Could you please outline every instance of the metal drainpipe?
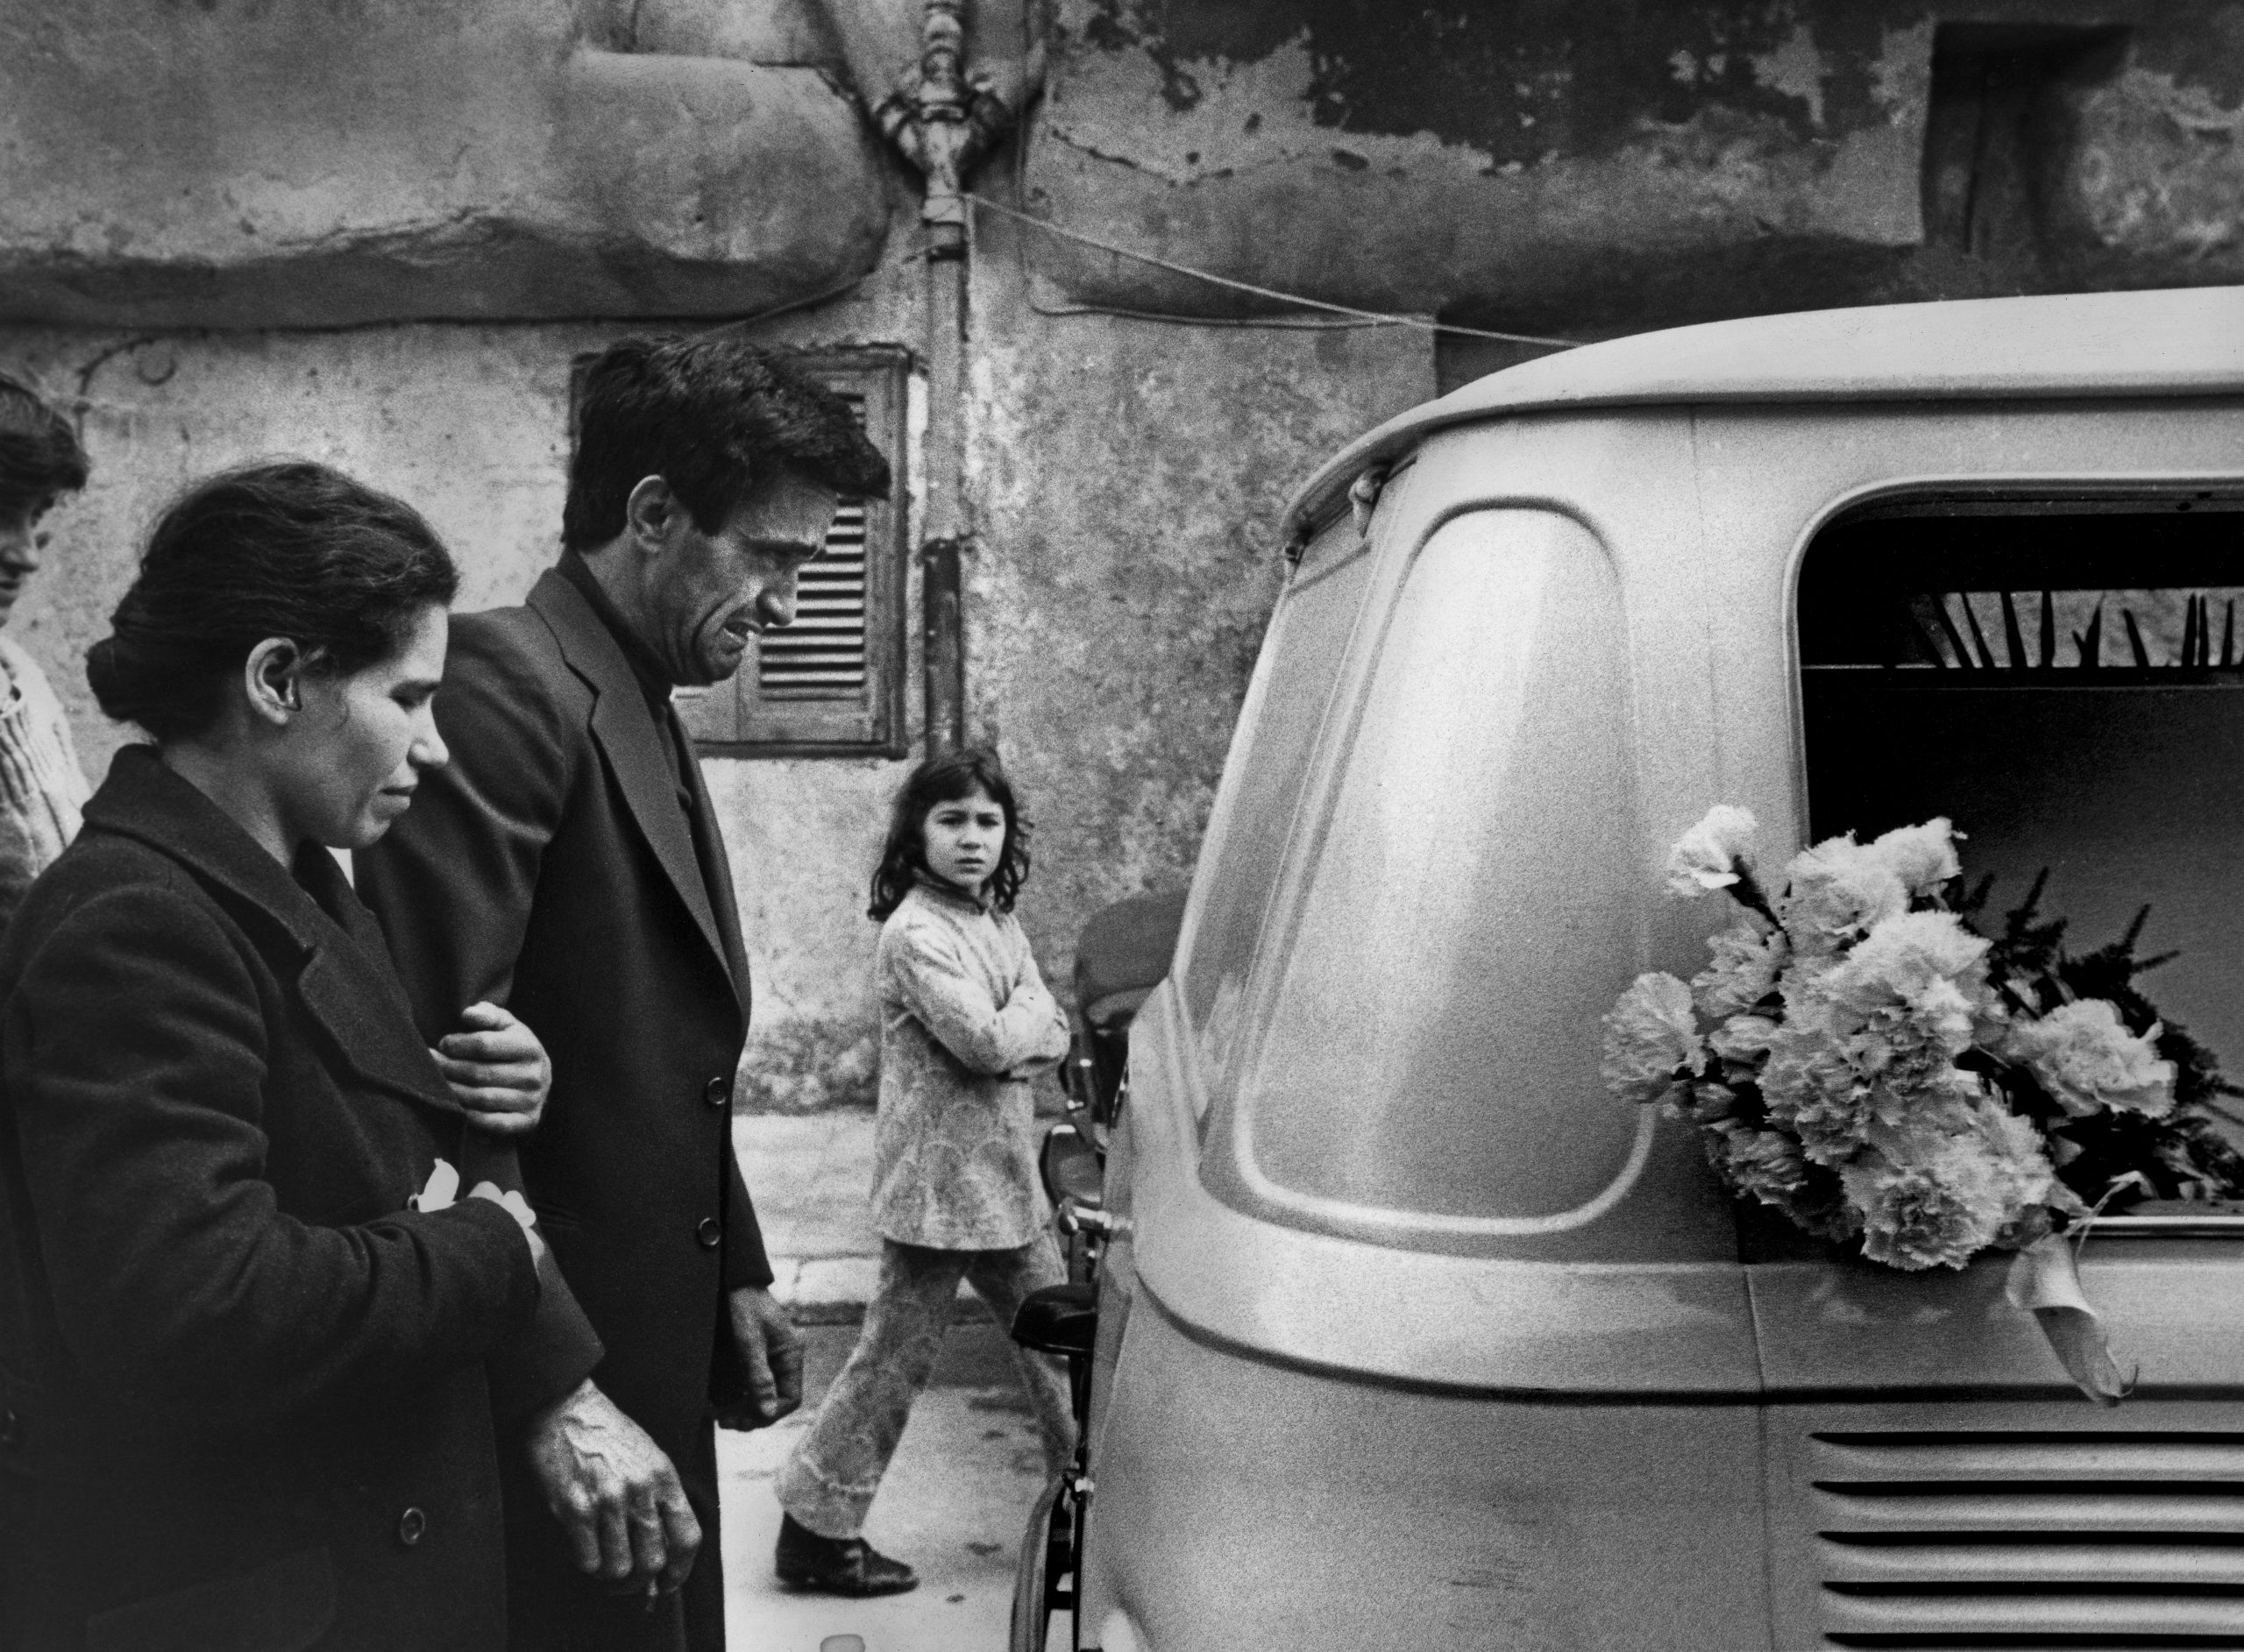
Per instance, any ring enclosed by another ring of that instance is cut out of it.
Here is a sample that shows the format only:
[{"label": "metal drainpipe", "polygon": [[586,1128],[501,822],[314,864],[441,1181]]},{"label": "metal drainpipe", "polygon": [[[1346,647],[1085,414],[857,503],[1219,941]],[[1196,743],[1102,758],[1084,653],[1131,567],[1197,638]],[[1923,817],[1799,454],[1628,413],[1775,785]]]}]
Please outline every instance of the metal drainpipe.
[{"label": "metal drainpipe", "polygon": [[[881,132],[926,179],[920,218],[927,235],[926,323],[929,404],[923,535],[923,687],[927,744],[930,753],[954,749],[965,741],[962,559],[970,531],[963,495],[969,207],[962,183],[968,167],[1004,136],[1019,112],[994,92],[987,78],[964,72],[963,0],[924,0],[921,57],[917,74],[890,94],[873,113]],[[1041,80],[1041,49],[1026,65],[1019,102],[1024,106]]]}]

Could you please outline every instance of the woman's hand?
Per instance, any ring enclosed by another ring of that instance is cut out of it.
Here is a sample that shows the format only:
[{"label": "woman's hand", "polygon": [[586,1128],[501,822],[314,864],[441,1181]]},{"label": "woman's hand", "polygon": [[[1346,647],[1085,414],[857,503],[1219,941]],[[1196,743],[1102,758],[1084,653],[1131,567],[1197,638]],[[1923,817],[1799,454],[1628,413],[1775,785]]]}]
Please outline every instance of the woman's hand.
[{"label": "woman's hand", "polygon": [[528,1133],[537,1126],[550,1087],[550,1060],[532,1030],[505,1009],[480,1001],[462,1012],[461,1030],[444,1036],[432,1052],[453,1095],[466,1113],[470,1124],[494,1134],[513,1136]]},{"label": "woman's hand", "polygon": [[517,1190],[501,1190],[494,1181],[479,1181],[467,1195],[472,1199],[481,1199],[497,1204],[515,1219],[531,1251],[534,1265],[543,1265],[549,1250],[536,1230],[535,1217],[523,1195]]},{"label": "woman's hand", "polygon": [[[472,1188],[466,1197],[494,1202],[513,1217],[526,1237],[535,1264],[542,1265],[549,1251],[536,1227],[536,1218],[522,1192],[501,1189],[494,1181],[481,1181]],[[457,1205],[461,1178],[456,1168],[442,1157],[437,1158],[430,1178],[421,1192],[408,1198],[408,1208],[426,1214],[447,1210]]]}]

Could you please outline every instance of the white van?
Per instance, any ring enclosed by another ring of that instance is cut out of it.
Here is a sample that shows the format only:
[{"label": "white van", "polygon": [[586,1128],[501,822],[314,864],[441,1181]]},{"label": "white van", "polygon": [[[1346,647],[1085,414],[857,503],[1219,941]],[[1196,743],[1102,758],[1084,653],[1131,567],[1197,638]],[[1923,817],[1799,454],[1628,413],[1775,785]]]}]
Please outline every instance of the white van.
[{"label": "white van", "polygon": [[1599,1079],[1600,1017],[1642,970],[1695,971],[1717,902],[1677,903],[1661,876],[1668,846],[1716,802],[1751,808],[1775,860],[1823,835],[1949,815],[1999,905],[2049,868],[2045,904],[2091,945],[2151,905],[2144,946],[2181,953],[2155,979],[2159,1003],[2244,1075],[2244,640],[2222,631],[2244,586],[2244,288],[1924,304],[1744,320],[1617,340],[1516,366],[1389,422],[1327,464],[1293,507],[1294,564],[1248,691],[1167,977],[1134,1022],[1129,1095],[1111,1147],[1076,1641],[1107,1652],[1651,1648],[2244,1647],[2244,1214],[2133,1215],[2098,1224],[2081,1274],[2140,1385],[2111,1411],[2076,1393],[2033,1320],[2003,1299],[2004,1259],[1902,1275],[1781,1230],[1722,1196],[1688,1128],[1611,1100]]}]

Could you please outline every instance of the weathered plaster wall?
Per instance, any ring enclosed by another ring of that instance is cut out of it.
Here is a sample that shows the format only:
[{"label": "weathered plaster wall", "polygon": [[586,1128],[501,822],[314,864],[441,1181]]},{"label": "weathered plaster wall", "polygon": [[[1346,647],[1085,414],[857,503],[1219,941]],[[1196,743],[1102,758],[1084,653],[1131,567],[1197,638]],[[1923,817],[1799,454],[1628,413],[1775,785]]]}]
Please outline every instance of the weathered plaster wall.
[{"label": "weathered plaster wall", "polygon": [[969,568],[969,698],[972,731],[999,744],[1037,813],[1036,863],[1022,916],[1047,967],[1065,970],[1081,919],[1113,900],[1150,889],[1181,889],[1188,880],[1237,711],[1282,573],[1277,524],[1284,505],[1316,460],[1369,425],[1435,393],[1431,335],[1403,328],[1185,327],[1121,316],[1040,315],[1025,302],[1006,233],[989,228],[977,274],[971,470],[983,546]]},{"label": "weathered plaster wall", "polygon": [[[966,605],[976,732],[997,738],[1036,808],[1039,866],[1022,910],[1047,969],[1062,989],[1076,927],[1107,900],[1185,879],[1279,568],[1274,528],[1288,488],[1324,450],[1432,391],[1428,337],[1394,330],[1178,330],[1106,316],[1040,317],[1018,304],[1009,255],[979,269],[969,448],[983,511]],[[600,325],[398,325],[342,331],[116,333],[60,328],[0,328],[0,354],[82,398],[93,485],[55,514],[51,562],[17,607],[11,631],[50,669],[96,777],[124,736],[92,706],[79,662],[131,578],[136,545],[166,497],[191,478],[258,455],[291,451],[333,462],[421,506],[462,560],[464,609],[516,600],[557,552],[570,359],[630,328]],[[733,857],[756,979],[757,1013],[743,1088],[749,1105],[791,1110],[871,1099],[877,1030],[867,988],[875,930],[862,909],[890,798],[907,764],[873,761],[711,760],[706,766]],[[918,270],[898,264],[849,298],[763,323],[755,336],[778,345],[920,340]]]},{"label": "weathered plaster wall", "polygon": [[[1367,307],[1509,318],[1514,325],[1618,330],[1717,314],[1988,290],[2233,280],[2244,274],[2244,146],[2236,143],[2244,79],[2244,8],[2224,0],[1983,0],[1965,9],[1914,0],[1474,0],[1409,9],[1337,0],[1066,0],[1060,71],[1039,117],[1027,174],[1033,209],[1101,239],[1260,284]],[[2054,75],[2031,110],[2033,244],[1963,254],[1928,241],[1921,206],[1937,25],[1958,21],[1978,29],[2120,31],[2118,47]],[[1036,266],[1067,296],[1195,314],[1233,312],[1247,301],[1129,260],[1054,241],[1038,247]]]},{"label": "weathered plaster wall", "polygon": [[2233,281],[2244,278],[2244,6],[2228,6],[2198,30],[2149,34],[2117,74],[2075,89],[2067,101],[2074,140],[2065,153],[2054,206],[2075,258],[2084,268],[2118,281],[2136,281],[2145,272],[2185,271],[2190,280]]},{"label": "weathered plaster wall", "polygon": [[828,290],[871,266],[889,224],[892,170],[845,93],[818,69],[748,60],[815,56],[800,8],[742,7],[765,28],[697,28],[695,7],[656,4],[643,38],[586,44],[572,8],[543,0],[209,0],[152,6],[135,0],[0,6],[0,317],[97,323],[271,327],[425,317],[539,317],[745,314]]},{"label": "weathered plaster wall", "polygon": [[[1468,0],[1417,9],[1337,0],[1055,0],[1051,75],[1027,152],[1028,204],[1094,237],[1268,286],[1367,306],[1582,333],[1758,309],[1978,292],[2233,280],[2243,273],[2244,4],[2208,0]],[[314,326],[392,319],[748,315],[829,291],[870,267],[907,181],[851,105],[849,79],[877,102],[912,58],[916,0],[205,0],[151,7],[137,0],[36,1],[0,10],[0,316],[102,325]],[[1976,30],[2046,53],[2057,35],[2082,45],[2017,110],[2015,142],[1964,141],[1962,164],[2008,168],[2021,203],[2000,233],[1951,238],[1925,215],[1941,53]],[[1254,302],[1138,261],[1046,238],[1035,265],[1068,297],[1175,314],[1234,314]],[[1041,0],[972,0],[976,61],[1006,79]]]},{"label": "weathered plaster wall", "polygon": [[[1320,456],[1364,428],[1433,394],[1431,339],[1407,330],[1187,329],[1109,316],[1042,316],[1024,303],[1012,246],[995,230],[982,238],[974,277],[968,457],[976,538],[964,591],[970,737],[998,746],[1036,821],[1035,867],[1019,911],[1052,984],[1065,996],[1075,933],[1090,913],[1126,895],[1184,885],[1279,576],[1277,521],[1290,491]],[[750,1105],[788,1110],[872,1099],[878,1032],[868,988],[876,929],[863,912],[890,800],[909,762],[738,761],[707,765],[727,826],[758,974],[758,1015],[743,1078]],[[882,337],[918,343],[917,269],[904,268],[876,294],[765,324],[758,337],[804,344]]]}]

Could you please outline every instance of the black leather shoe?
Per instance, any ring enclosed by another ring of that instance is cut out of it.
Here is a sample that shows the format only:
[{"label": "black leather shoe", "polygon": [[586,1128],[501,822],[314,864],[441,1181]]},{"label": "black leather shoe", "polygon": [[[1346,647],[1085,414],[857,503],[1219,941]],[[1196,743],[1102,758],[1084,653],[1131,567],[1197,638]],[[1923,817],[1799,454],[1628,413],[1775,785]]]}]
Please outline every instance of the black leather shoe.
[{"label": "black leather shoe", "polygon": [[775,1569],[779,1581],[791,1587],[813,1592],[861,1598],[909,1592],[916,1587],[919,1580],[909,1565],[880,1555],[861,1538],[837,1539],[823,1536],[801,1525],[791,1515],[784,1514],[775,1552]]}]

